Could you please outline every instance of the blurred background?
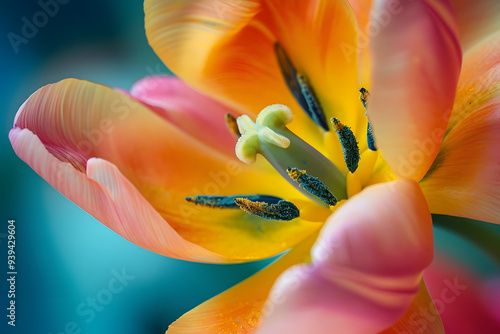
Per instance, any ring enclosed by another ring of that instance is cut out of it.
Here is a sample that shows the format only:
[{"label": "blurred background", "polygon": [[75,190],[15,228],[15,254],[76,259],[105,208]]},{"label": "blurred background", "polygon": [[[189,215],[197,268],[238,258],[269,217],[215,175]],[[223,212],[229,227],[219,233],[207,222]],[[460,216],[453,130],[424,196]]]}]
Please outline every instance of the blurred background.
[{"label": "blurred background", "polygon": [[[150,48],[145,37],[142,0],[59,0],[57,10],[51,7],[52,13],[28,38],[23,37],[24,22],[44,19],[37,13],[45,11],[50,0],[18,0],[0,2],[1,63],[0,76],[0,152],[1,156],[0,245],[0,333],[7,333],[142,333],[163,333],[174,320],[200,303],[242,280],[267,264],[271,260],[239,265],[204,265],[169,259],[137,247],[106,228],[57,192],[14,154],[7,137],[17,110],[30,94],[42,86],[69,77],[85,79],[114,87],[130,88],[133,82],[147,75],[168,73],[167,69]],[[439,251],[450,254],[476,272],[487,278],[498,277],[500,228],[482,223],[472,225],[465,221],[451,232],[450,227],[456,225],[443,217],[435,231],[435,241]],[[16,220],[16,328],[7,326],[6,311],[8,305],[6,280],[7,276],[7,222],[10,218]],[[87,303],[98,296],[105,299],[109,283],[117,273],[124,273],[131,278],[121,292],[112,294],[106,305],[92,313]]]}]

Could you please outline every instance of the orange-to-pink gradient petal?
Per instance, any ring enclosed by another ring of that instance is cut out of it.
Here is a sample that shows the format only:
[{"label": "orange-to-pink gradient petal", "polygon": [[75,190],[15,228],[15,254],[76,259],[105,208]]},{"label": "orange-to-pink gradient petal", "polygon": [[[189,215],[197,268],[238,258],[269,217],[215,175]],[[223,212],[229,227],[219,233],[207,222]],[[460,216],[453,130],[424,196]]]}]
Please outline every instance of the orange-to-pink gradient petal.
[{"label": "orange-to-pink gradient petal", "polygon": [[417,183],[408,179],[375,185],[367,188],[341,206],[328,220],[312,250],[312,263],[292,267],[281,276],[271,291],[268,308],[272,310],[264,319],[259,334],[276,333],[371,333],[376,333],[388,328],[404,315],[419,291],[423,270],[431,263],[433,255],[433,237],[431,216],[423,195]]},{"label": "orange-to-pink gradient petal", "polygon": [[368,108],[368,115],[373,127],[376,144],[394,172],[401,177],[419,181],[427,172],[438,152],[453,104],[461,63],[461,52],[456,24],[452,7],[446,0],[436,1],[416,1],[406,0],[398,2],[387,0],[376,0],[373,5],[371,20],[381,23],[377,34],[374,33],[371,43],[371,97]]},{"label": "orange-to-pink gradient petal", "polygon": [[[184,200],[186,196],[205,195],[268,194],[282,197],[286,196],[301,195],[283,179],[275,175],[240,162],[190,136],[138,102],[110,88],[85,81],[70,79],[42,88],[33,94],[23,105],[16,116],[13,133],[25,129],[37,137],[46,149],[57,161],[69,162],[77,173],[90,175],[90,158],[101,158],[113,165],[131,183],[121,188],[131,192],[135,188],[143,198],[135,202],[151,205],[164,220],[161,224],[167,225],[164,231],[174,230],[185,240],[219,254],[212,259],[207,256],[206,261],[239,261],[269,257],[291,247],[317,229],[315,224],[306,223],[298,219],[290,222],[272,221],[248,215],[239,209],[219,210],[197,206]],[[145,241],[149,238],[167,240],[170,236],[157,227],[159,223],[148,219],[122,220],[128,224],[125,237],[135,242],[136,238],[141,238],[140,245],[160,254],[181,252],[162,248],[163,243],[155,242],[155,246]],[[67,194],[68,189],[57,178],[57,172],[41,175],[49,178],[54,186],[78,205],[85,207],[89,205],[103,207],[96,204],[86,204],[93,199],[83,193],[78,197],[76,193]],[[32,163],[36,150],[14,143],[17,154],[28,163]],[[130,206],[129,201],[116,200],[116,205]],[[121,210],[146,210],[139,206]],[[110,225],[119,233],[111,222],[104,220],[103,224]],[[106,185],[104,176],[98,179]],[[100,217],[95,210],[88,212]],[[190,259],[188,255],[175,257]]]},{"label": "orange-to-pink gradient petal", "polygon": [[185,240],[170,226],[138,192],[136,188],[125,178],[115,166],[105,160],[92,158],[88,161],[86,174],[76,169],[68,162],[61,161],[48,151],[38,136],[28,129],[15,128],[10,132],[9,137],[16,154],[36,171],[43,178],[72,201],[105,225],[128,240],[142,247],[166,256],[193,261],[208,262],[225,261],[224,257]]},{"label": "orange-to-pink gradient petal", "polygon": [[333,115],[356,131],[366,127],[366,119],[356,116],[363,113],[358,97],[356,72],[357,40],[355,16],[346,0],[331,1],[323,0],[236,1],[222,0],[171,1],[145,0],[146,31],[150,44],[169,69],[190,85],[216,99],[220,99],[237,110],[250,115],[255,115],[266,106],[278,103],[288,105],[294,113],[294,119],[289,128],[302,137],[307,137],[309,143],[322,150],[323,132],[298,105],[284,80],[275,52],[275,43],[279,43],[286,52],[297,70],[308,78],[325,112],[327,121]]},{"label": "orange-to-pink gradient petal", "polygon": [[459,26],[460,40],[463,50],[466,51],[473,47],[491,34],[500,30],[500,1],[496,0],[451,0],[456,12]]},{"label": "orange-to-pink gradient petal", "polygon": [[443,214],[468,218],[500,224],[500,157],[497,153],[500,140],[500,33],[497,34],[477,45],[465,55],[463,71],[460,80],[454,109],[450,119],[450,124],[438,155],[429,172],[420,184],[433,213]]},{"label": "orange-to-pink gradient petal", "polygon": [[231,157],[234,157],[237,138],[228,131],[225,121],[225,114],[229,113],[236,117],[240,116],[236,112],[188,87],[186,83],[176,77],[169,75],[155,75],[143,78],[135,83],[132,87],[130,91],[131,96],[148,105],[150,109],[156,112],[163,118],[173,125],[182,130],[188,135],[195,138],[211,147],[224,153]]}]

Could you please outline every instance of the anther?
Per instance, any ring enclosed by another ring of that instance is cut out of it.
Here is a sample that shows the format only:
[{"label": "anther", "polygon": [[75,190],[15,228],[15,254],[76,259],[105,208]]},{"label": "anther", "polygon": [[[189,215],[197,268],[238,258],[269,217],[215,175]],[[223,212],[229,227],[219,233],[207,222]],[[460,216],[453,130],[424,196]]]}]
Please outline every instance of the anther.
[{"label": "anther", "polygon": [[313,89],[306,78],[301,74],[297,74],[297,81],[300,87],[302,95],[303,95],[307,103],[308,108],[305,110],[309,117],[318,125],[322,127],[325,131],[329,131],[325,115]]},{"label": "anther", "polygon": [[226,125],[230,131],[235,137],[239,138],[241,135],[240,131],[239,131],[237,122],[235,117],[229,113],[226,113],[225,115],[225,119]]},{"label": "anther", "polygon": [[295,167],[290,167],[286,169],[290,178],[294,181],[298,183],[301,188],[320,199],[324,203],[330,206],[335,206],[337,202],[337,199],[327,186],[318,178],[307,174],[305,170],[301,170]]},{"label": "anther", "polygon": [[329,129],[325,115],[311,85],[303,74],[297,72],[297,71],[284,49],[281,47],[279,43],[275,43],[275,53],[284,79],[289,89],[299,104],[313,122],[324,130],[329,132]]},{"label": "anther", "polygon": [[363,87],[359,89],[360,95],[360,101],[361,101],[363,106],[365,109],[365,114],[363,115],[367,116],[367,111],[368,99],[370,95],[369,91]]},{"label": "anther", "polygon": [[260,201],[253,201],[247,198],[235,198],[234,201],[241,209],[251,215],[255,215],[267,219],[274,220],[278,220],[289,221],[299,217],[300,213],[297,207],[292,203],[284,200],[280,200],[277,204],[271,204],[266,202]]},{"label": "anther", "polygon": [[337,134],[343,150],[344,156],[344,160],[347,166],[347,169],[352,173],[356,172],[360,158],[359,147],[356,138],[351,129],[343,124],[336,118],[331,119],[334,130]]},{"label": "anther", "polygon": [[[363,106],[365,109],[365,114],[363,115],[367,116],[368,100],[370,96],[370,92],[363,87],[359,89],[360,95],[360,101],[362,102]],[[368,146],[370,150],[375,151],[377,150],[373,136],[373,133],[371,124],[368,119],[367,132],[367,138]]]},{"label": "anther", "polygon": [[185,198],[186,201],[199,205],[206,206],[212,208],[233,209],[237,209],[240,207],[233,201],[237,198],[245,198],[254,201],[264,201],[268,203],[277,203],[283,199],[274,196],[266,195],[257,195],[239,195],[227,196],[205,195],[190,196]]},{"label": "anther", "polygon": [[372,127],[370,122],[368,122],[367,129],[367,140],[369,149],[373,151],[377,151],[377,148],[376,148],[374,139],[373,134]]}]

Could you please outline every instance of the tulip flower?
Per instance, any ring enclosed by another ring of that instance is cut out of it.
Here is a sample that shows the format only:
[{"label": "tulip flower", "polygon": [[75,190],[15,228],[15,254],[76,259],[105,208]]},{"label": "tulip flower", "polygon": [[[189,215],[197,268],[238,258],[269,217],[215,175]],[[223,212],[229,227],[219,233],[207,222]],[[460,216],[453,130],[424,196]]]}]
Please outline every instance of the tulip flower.
[{"label": "tulip flower", "polygon": [[467,17],[473,2],[425,1],[265,0],[243,1],[211,0],[145,1],[146,33],[153,49],[178,78],[163,76],[145,78],[134,85],[130,93],[71,78],[39,89],[20,107],[9,136],[15,152],[54,187],[108,227],[135,244],[165,256],[192,261],[222,263],[258,260],[290,250],[262,271],[190,311],[169,327],[168,333],[332,333],[415,333],[443,333],[443,325],[421,275],[433,258],[432,213],[500,223],[500,163],[492,151],[500,138],[498,60],[500,36],[495,18],[499,7],[485,0],[478,4],[485,13],[479,23]]}]

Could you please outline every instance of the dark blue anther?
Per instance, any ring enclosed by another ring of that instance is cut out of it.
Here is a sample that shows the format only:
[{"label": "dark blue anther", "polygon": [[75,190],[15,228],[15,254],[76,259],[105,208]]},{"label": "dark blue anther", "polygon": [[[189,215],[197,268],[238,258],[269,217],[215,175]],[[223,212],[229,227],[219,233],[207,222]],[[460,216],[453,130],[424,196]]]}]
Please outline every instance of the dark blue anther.
[{"label": "dark blue anther", "polygon": [[[360,95],[360,100],[362,104],[365,109],[365,116],[367,116],[368,102],[370,95],[369,91],[363,87],[359,89]],[[374,140],[372,131],[372,127],[369,121],[368,120],[367,133],[367,138],[368,146],[370,150],[375,151],[377,150]]]},{"label": "dark blue anther", "polygon": [[331,119],[334,130],[337,134],[343,150],[344,158],[347,168],[353,174],[357,169],[360,158],[359,147],[356,138],[351,129],[343,124],[336,118]]},{"label": "dark blue anther", "polygon": [[377,151],[377,149],[375,145],[375,142],[373,136],[371,123],[369,122],[368,121],[367,132],[367,140],[369,149],[373,151]]},{"label": "dark blue anther", "polygon": [[287,167],[287,172],[291,179],[298,183],[300,187],[309,193],[315,196],[319,199],[324,203],[330,206],[335,206],[338,200],[326,185],[318,178],[313,176],[306,173],[306,171],[295,167]]},{"label": "dark blue anther", "polygon": [[279,43],[275,43],[275,51],[283,76],[288,87],[299,104],[314,123],[321,127],[324,131],[329,131],[329,129],[325,115],[312,87],[305,76],[297,72],[293,64],[283,48],[281,47]]},{"label": "dark blue anther", "polygon": [[265,202],[253,201],[246,198],[236,198],[234,201],[241,209],[251,215],[254,215],[263,218],[271,220],[276,220],[289,221],[299,217],[300,216],[300,212],[296,206],[292,203],[285,200],[280,200],[277,204],[272,204]]},{"label": "dark blue anther", "polygon": [[239,209],[239,206],[233,201],[237,198],[245,198],[252,201],[260,201],[272,204],[278,203],[282,199],[278,197],[266,195],[242,195],[226,196],[204,195],[198,195],[196,196],[191,196],[184,198],[189,202],[199,205],[215,208]]}]

